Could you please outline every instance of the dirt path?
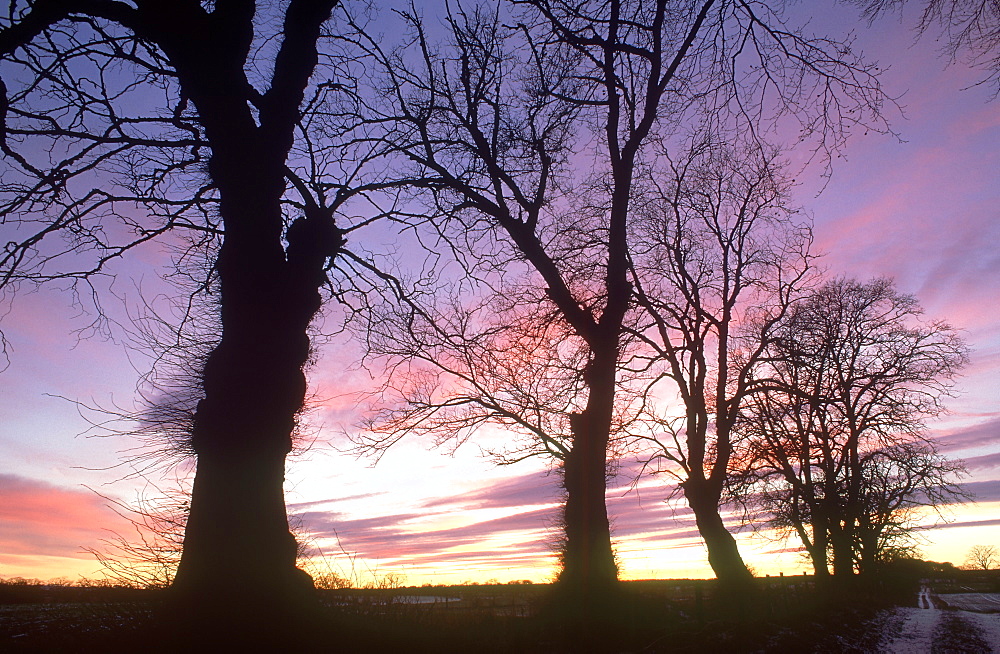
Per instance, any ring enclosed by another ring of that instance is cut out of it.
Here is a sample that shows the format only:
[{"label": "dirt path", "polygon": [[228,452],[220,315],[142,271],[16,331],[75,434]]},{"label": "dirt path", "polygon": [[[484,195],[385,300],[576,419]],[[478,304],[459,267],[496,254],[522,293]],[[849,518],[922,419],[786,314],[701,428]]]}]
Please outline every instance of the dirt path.
[{"label": "dirt path", "polygon": [[885,647],[885,652],[892,654],[926,654],[932,651],[934,633],[939,621],[941,611],[932,607],[925,608],[899,607],[893,617],[893,622],[899,625],[899,631]]}]

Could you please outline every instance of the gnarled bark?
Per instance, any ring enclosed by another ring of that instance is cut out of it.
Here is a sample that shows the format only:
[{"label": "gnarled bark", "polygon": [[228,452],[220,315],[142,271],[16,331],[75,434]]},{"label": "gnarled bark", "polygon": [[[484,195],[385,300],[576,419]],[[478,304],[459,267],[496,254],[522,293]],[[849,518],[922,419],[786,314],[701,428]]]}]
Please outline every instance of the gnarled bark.
[{"label": "gnarled bark", "polygon": [[[173,590],[177,605],[196,613],[223,611],[248,622],[308,593],[309,577],[296,568],[296,543],[289,529],[283,494],[284,467],[307,387],[303,370],[310,353],[308,327],[320,306],[325,263],[343,244],[331,212],[320,211],[315,200],[305,197],[306,213],[287,229],[283,206],[289,162],[304,96],[317,65],[320,31],[338,0],[292,0],[268,10],[246,0],[206,3],[183,0],[138,0],[134,2],[11,2],[0,35],[0,56],[11,57],[21,48],[41,54],[11,59],[58,92],[11,93],[0,83],[0,144],[20,175],[41,180],[41,186],[24,185],[9,206],[56,215],[47,231],[89,230],[89,235],[103,234],[116,214],[99,200],[123,187],[130,191],[120,202],[151,209],[149,219],[130,216],[123,222],[138,236],[119,248],[98,238],[94,268],[46,273],[39,278],[85,279],[132,247],[176,228],[211,234],[222,241],[215,264],[222,333],[202,372],[203,398],[197,406],[191,442],[197,464],[183,553]],[[35,105],[17,108],[25,134],[40,140],[55,139],[69,153],[65,160],[32,165],[36,141],[8,139],[9,100]],[[276,18],[284,22],[271,38],[277,44],[270,79],[257,87],[247,76],[262,55],[254,49],[255,30]],[[90,181],[95,173],[112,176],[91,194],[100,199],[66,210],[59,197],[75,190],[65,179]],[[121,90],[122,66],[135,66],[135,97]],[[202,173],[206,151],[210,181],[184,195],[195,171]],[[152,104],[137,118],[125,115],[138,95]],[[67,97],[67,111],[53,109],[49,98]],[[30,238],[19,246],[29,252],[36,244]]]}]

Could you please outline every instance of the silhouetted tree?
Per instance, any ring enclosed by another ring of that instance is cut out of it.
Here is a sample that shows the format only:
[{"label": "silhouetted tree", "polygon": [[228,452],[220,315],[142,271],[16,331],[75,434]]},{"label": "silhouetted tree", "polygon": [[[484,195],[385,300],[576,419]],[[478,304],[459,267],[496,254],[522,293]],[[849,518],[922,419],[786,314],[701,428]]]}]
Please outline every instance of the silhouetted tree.
[{"label": "silhouetted tree", "polygon": [[789,204],[790,183],[777,152],[763,150],[753,142],[740,145],[720,143],[715,135],[694,140],[689,150],[675,159],[664,153],[667,166],[649,179],[647,192],[638,194],[642,206],[635,221],[633,261],[636,299],[647,315],[636,336],[647,343],[660,383],[653,388],[668,397],[675,393],[682,407],[682,418],[669,414],[651,425],[657,431],[643,438],[656,446],[649,464],[677,478],[708,549],[709,560],[718,577],[740,584],[751,577],[719,512],[733,455],[733,428],[745,399],[757,390],[750,373],[763,356],[770,334],[794,300],[801,296],[811,277],[811,228]]},{"label": "silhouetted tree", "polygon": [[857,521],[853,536],[854,563],[860,575],[871,577],[879,572],[881,567],[899,553],[915,549],[914,535],[929,511],[940,515],[949,504],[967,500],[970,496],[956,483],[968,473],[961,462],[948,460],[938,452],[933,441],[915,439],[884,446],[867,453],[860,462],[862,480]]},{"label": "silhouetted tree", "polygon": [[[334,39],[322,33],[337,0],[296,0],[263,10],[250,1],[140,0],[136,2],[39,0],[7,3],[0,19],[0,147],[4,155],[0,207],[11,231],[0,259],[0,283],[7,292],[29,283],[63,282],[75,292],[99,292],[101,275],[115,275],[115,261],[154,239],[178,250],[178,261],[196,253],[210,261],[199,290],[216,295],[219,332],[199,372],[199,389],[192,402],[187,444],[198,458],[183,553],[173,586],[175,595],[201,611],[272,612],[291,600],[307,600],[312,583],[296,566],[296,543],[288,527],[283,497],[284,466],[306,390],[303,368],[310,357],[309,325],[321,307],[328,271],[343,248],[350,221],[336,222],[345,202],[366,190],[358,178],[371,154],[363,139],[340,138],[353,126],[347,97],[353,71]],[[329,71],[321,85],[310,81],[320,66]]]},{"label": "silhouetted tree", "polygon": [[[411,431],[440,429],[439,436],[462,436],[486,421],[509,426],[535,441],[530,450],[560,460],[566,493],[562,582],[578,589],[581,602],[616,581],[605,495],[609,451],[628,423],[642,389],[629,388],[636,374],[629,367],[635,360],[636,304],[631,235],[636,185],[657,172],[651,156],[694,125],[762,135],[781,115],[798,119],[803,137],[824,154],[841,145],[852,127],[877,117],[883,98],[870,68],[858,61],[846,46],[824,38],[809,38],[785,27],[776,11],[763,4],[708,0],[697,4],[642,0],[609,3],[526,0],[506,9],[455,10],[447,17],[448,45],[432,44],[416,12],[403,13],[411,28],[411,41],[398,51],[384,52],[371,40],[367,46],[383,77],[379,87],[384,103],[373,107],[396,125],[392,142],[425,188],[428,233],[445,240],[486,289],[471,321],[467,304],[451,312],[446,300],[429,310],[411,306],[406,316],[373,327],[372,352],[388,356],[399,376],[391,383],[406,405],[375,420],[377,448]],[[398,348],[394,328],[379,331],[385,325],[401,325],[417,336]],[[743,563],[727,561],[717,573],[745,577]]]},{"label": "silhouetted tree", "polygon": [[914,298],[897,292],[889,280],[878,279],[863,283],[845,278],[828,282],[793,307],[768,342],[764,357],[752,371],[753,382],[766,389],[752,396],[738,418],[737,429],[742,439],[733,477],[734,493],[773,516],[770,525],[795,532],[810,555],[817,575],[827,575],[828,551],[833,553],[834,573],[840,577],[874,572],[884,552],[900,545],[917,525],[913,513],[924,507],[937,508],[965,496],[954,483],[965,468],[942,457],[923,432],[925,420],[943,412],[942,399],[949,395],[955,375],[966,360],[966,347],[956,332],[944,322],[919,320],[922,310]]},{"label": "silhouetted tree", "polygon": [[970,548],[965,559],[966,568],[980,570],[989,570],[995,567],[1000,560],[1000,556],[995,546],[989,545],[975,545]]}]

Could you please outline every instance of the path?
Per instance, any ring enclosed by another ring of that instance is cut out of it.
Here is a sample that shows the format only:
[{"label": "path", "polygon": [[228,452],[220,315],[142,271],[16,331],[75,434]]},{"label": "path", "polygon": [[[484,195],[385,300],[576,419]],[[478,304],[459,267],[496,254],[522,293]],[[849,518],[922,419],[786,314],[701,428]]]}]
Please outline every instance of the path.
[{"label": "path", "polygon": [[927,587],[922,587],[918,596],[918,608],[906,607],[898,607],[892,621],[895,625],[901,623],[898,635],[886,646],[884,651],[890,654],[926,654],[932,651],[934,633],[940,619],[941,611],[934,606],[932,597]]}]

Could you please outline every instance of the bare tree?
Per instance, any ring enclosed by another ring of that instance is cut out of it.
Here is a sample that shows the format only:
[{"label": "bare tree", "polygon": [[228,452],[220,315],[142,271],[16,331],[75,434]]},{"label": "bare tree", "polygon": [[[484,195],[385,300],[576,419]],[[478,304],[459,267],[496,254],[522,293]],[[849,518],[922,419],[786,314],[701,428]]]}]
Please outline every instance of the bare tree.
[{"label": "bare tree", "polygon": [[965,468],[943,458],[923,433],[925,420],[941,413],[957,372],[967,359],[966,348],[958,334],[944,322],[920,320],[921,309],[913,297],[897,292],[889,280],[878,279],[863,283],[843,278],[828,282],[791,310],[767,345],[766,356],[751,373],[764,390],[754,395],[739,417],[737,429],[742,439],[738,465],[742,473],[733,477],[738,494],[773,515],[772,526],[794,530],[812,558],[817,574],[826,574],[828,549],[833,553],[834,573],[839,577],[875,572],[884,552],[907,537],[916,525],[914,513],[927,506],[932,510],[965,497],[955,483]]},{"label": "bare tree", "polygon": [[751,577],[719,512],[732,461],[734,424],[747,397],[756,390],[749,373],[758,363],[773,327],[807,286],[811,273],[811,228],[789,204],[790,185],[777,152],[764,150],[752,142],[740,146],[701,136],[676,160],[664,152],[665,170],[651,177],[641,217],[634,221],[636,245],[632,255],[637,300],[648,316],[635,336],[647,342],[660,382],[655,388],[669,394],[676,393],[682,407],[682,417],[668,414],[652,425],[660,431],[644,438],[655,446],[650,463],[677,478],[707,547],[710,562],[720,580],[745,581]]},{"label": "bare tree", "polygon": [[1000,560],[1000,556],[995,546],[989,545],[975,545],[970,548],[966,557],[965,564],[967,568],[979,570],[989,570],[995,568]]},{"label": "bare tree", "polygon": [[[941,51],[952,62],[965,58],[970,64],[987,70],[987,76],[979,83],[995,86],[994,97],[1000,90],[1000,5],[993,0],[923,0],[923,9],[916,28],[920,34],[939,29],[943,32]],[[853,4],[861,6],[866,16],[873,20],[881,14],[903,7],[911,0],[852,0]]]},{"label": "bare tree", "polygon": [[928,514],[946,517],[945,511],[949,505],[970,499],[968,493],[962,490],[958,482],[967,473],[962,463],[947,459],[938,452],[932,440],[914,439],[888,445],[868,453],[860,463],[863,477],[859,513],[853,543],[855,564],[860,575],[870,578],[878,573],[880,566],[889,561],[899,552],[914,549],[916,531],[927,518]]},{"label": "bare tree", "polygon": [[[4,155],[0,206],[9,235],[0,259],[0,282],[7,293],[25,285],[62,282],[80,299],[92,298],[100,311],[102,276],[121,272],[116,263],[150,242],[177,248],[178,261],[195,252],[208,262],[199,291],[216,296],[219,331],[203,363],[192,362],[198,393],[179,402],[190,421],[185,445],[198,457],[183,553],[173,586],[174,594],[209,614],[219,610],[270,612],[292,600],[305,601],[312,583],[295,565],[296,543],[288,527],[283,497],[284,468],[307,387],[303,369],[311,357],[309,325],[321,307],[331,266],[351,266],[344,254],[345,233],[373,218],[374,209],[349,215],[344,204],[368,190],[359,177],[372,157],[364,138],[350,135],[352,63],[325,29],[337,0],[296,0],[262,11],[249,1],[216,2],[141,0],[137,2],[27,0],[8,3],[0,16],[0,147]],[[309,82],[320,67],[329,72],[322,83]],[[162,418],[176,427],[177,415]]]},{"label": "bare tree", "polygon": [[[512,427],[536,441],[528,450],[558,459],[566,492],[562,580],[583,590],[579,598],[609,585],[617,578],[604,495],[608,460],[642,402],[644,390],[634,384],[649,376],[649,363],[636,360],[637,306],[631,223],[637,206],[636,188],[657,171],[648,157],[693,125],[747,131],[760,138],[781,115],[799,119],[803,137],[824,154],[841,145],[852,127],[877,117],[884,98],[870,69],[832,39],[809,39],[785,27],[776,12],[766,5],[710,0],[696,4],[638,0],[611,4],[535,0],[513,3],[517,14],[509,18],[499,10],[454,10],[448,17],[448,46],[432,44],[416,11],[405,13],[413,39],[398,52],[384,52],[371,39],[367,45],[382,74],[382,104],[373,107],[397,126],[392,142],[423,183],[428,233],[447,243],[488,290],[476,306],[413,308],[372,339],[372,351],[390,359],[404,407],[376,419],[376,446],[386,445],[406,433],[428,429],[444,437],[466,434],[486,421]],[[398,326],[419,333],[407,349],[381,345],[395,340]],[[719,568],[720,575],[747,575],[741,564]],[[538,323],[538,332],[513,338],[515,330]]]}]

